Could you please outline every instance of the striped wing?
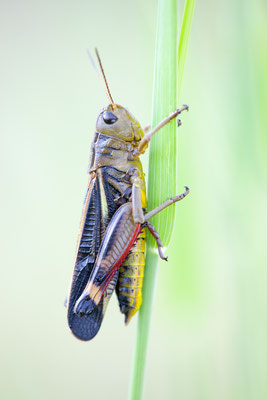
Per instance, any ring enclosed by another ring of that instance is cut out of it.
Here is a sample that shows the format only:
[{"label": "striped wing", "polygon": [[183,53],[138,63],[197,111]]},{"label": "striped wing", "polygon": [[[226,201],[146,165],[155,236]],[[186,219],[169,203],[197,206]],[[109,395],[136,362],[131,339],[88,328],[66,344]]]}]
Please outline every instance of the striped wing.
[{"label": "striped wing", "polygon": [[75,336],[82,340],[90,340],[97,334],[102,322],[105,308],[116,284],[118,273],[114,275],[107,288],[105,294],[97,306],[90,315],[83,315],[78,316],[74,311],[75,304],[83,292],[88,282],[91,273],[94,267],[104,234],[110,220],[117,208],[113,199],[121,194],[110,182],[110,181],[107,167],[98,170],[96,176],[90,180],[84,203],[81,222],[79,238],[78,237],[76,260],[71,285],[68,303],[68,320],[69,326]]},{"label": "striped wing", "polygon": [[111,219],[100,247],[98,256],[88,282],[83,292],[77,302],[75,308],[75,312],[80,315],[92,315],[100,306],[107,288],[114,277],[118,275],[119,268],[129,253],[141,230],[140,224],[134,223],[132,215],[132,203],[126,203],[119,208]]}]

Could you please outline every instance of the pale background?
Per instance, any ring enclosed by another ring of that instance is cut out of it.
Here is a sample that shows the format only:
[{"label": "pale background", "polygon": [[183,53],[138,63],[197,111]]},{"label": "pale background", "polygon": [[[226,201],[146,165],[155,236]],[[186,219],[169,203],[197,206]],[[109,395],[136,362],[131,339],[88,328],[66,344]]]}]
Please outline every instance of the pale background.
[{"label": "pale background", "polygon": [[[129,108],[143,125],[150,121],[156,13],[155,1],[24,1],[1,1],[0,39],[1,43],[1,237],[1,399],[10,400],[83,399],[126,399],[128,388],[137,318],[126,329],[114,298],[110,305],[100,332],[91,343],[78,342],[68,331],[64,303],[71,275],[82,203],[87,183],[87,169],[90,145],[98,112],[106,102],[106,96],[87,58],[86,48],[99,47],[115,101]],[[177,206],[176,230],[168,250],[169,264],[160,263],[149,347],[145,392],[145,399],[210,400],[259,400],[267,398],[267,309],[266,233],[267,219],[266,194],[267,140],[266,136],[267,64],[267,4],[262,0],[251,2],[241,0],[217,2],[197,1],[180,102],[190,104],[190,112],[182,116],[183,126],[179,131],[179,192],[186,183],[191,189],[191,195]]]}]

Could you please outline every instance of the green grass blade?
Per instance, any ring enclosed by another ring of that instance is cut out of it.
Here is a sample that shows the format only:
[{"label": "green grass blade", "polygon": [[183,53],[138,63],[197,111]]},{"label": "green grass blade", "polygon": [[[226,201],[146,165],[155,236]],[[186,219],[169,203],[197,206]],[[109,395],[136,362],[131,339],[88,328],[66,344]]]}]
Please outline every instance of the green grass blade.
[{"label": "green grass blade", "polygon": [[[152,111],[152,127],[156,125],[171,112],[177,108],[177,72],[178,68],[177,57],[177,49],[178,45],[177,40],[177,0],[159,0],[157,36],[156,45],[153,98]],[[153,138],[150,146],[149,159],[148,194],[148,210],[152,210],[168,198],[176,194],[177,143],[176,126],[176,120],[173,120],[158,132]],[[156,226],[164,245],[168,245],[174,224],[175,212],[175,206],[170,206],[151,220],[152,224]]]},{"label": "green grass blade", "polygon": [[[177,87],[178,65],[177,54],[178,44],[177,0],[159,0],[158,6],[157,32],[155,62],[152,119],[153,127],[172,111],[177,108]],[[172,121],[154,136],[150,145],[148,187],[148,209],[151,210],[168,198],[176,194],[177,147],[176,120]],[[156,278],[158,257],[155,247],[154,239],[148,234],[147,242],[146,267],[143,288],[143,303],[139,314],[136,343],[129,400],[140,400],[142,396],[145,368],[145,364],[154,291]],[[164,245],[168,244],[174,227],[175,207],[171,206],[152,219],[152,223],[156,226]],[[193,13],[192,8],[187,5],[193,1],[187,1],[185,9],[184,18],[190,18],[187,22],[183,20],[179,49],[183,62],[178,66],[184,68],[186,54]],[[178,83],[181,85],[181,78]],[[184,45],[181,41],[185,41]]]},{"label": "green grass blade", "polygon": [[[133,367],[130,388],[129,400],[140,400],[142,397],[143,388],[144,384],[145,366],[149,331],[150,319],[150,314],[152,307],[153,297],[153,293],[149,292],[147,295],[143,292],[143,302],[141,310],[139,311],[137,333]],[[157,264],[158,256],[151,247],[147,249],[146,262],[149,260],[151,268],[147,269],[146,274],[146,279],[152,284],[151,287],[152,291],[155,286],[156,272],[153,268],[157,268]]]},{"label": "green grass blade", "polygon": [[184,70],[189,40],[191,29],[195,4],[195,0],[186,0],[183,19],[182,24],[180,35],[178,55],[178,100],[180,99],[180,95],[182,84]]}]

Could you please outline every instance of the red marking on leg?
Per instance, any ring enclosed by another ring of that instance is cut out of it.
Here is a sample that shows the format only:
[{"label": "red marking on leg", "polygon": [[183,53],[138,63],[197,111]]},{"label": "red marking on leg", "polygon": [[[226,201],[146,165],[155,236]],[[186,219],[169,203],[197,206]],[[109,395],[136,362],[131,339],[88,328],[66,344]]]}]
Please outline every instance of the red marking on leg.
[{"label": "red marking on leg", "polygon": [[96,305],[98,305],[108,285],[119,268],[129,253],[133,245],[140,233],[142,229],[141,224],[137,224],[137,225],[134,232],[132,237],[127,247],[117,261],[113,266],[103,282],[101,284],[98,291],[94,297],[94,300],[97,296],[97,300]]}]

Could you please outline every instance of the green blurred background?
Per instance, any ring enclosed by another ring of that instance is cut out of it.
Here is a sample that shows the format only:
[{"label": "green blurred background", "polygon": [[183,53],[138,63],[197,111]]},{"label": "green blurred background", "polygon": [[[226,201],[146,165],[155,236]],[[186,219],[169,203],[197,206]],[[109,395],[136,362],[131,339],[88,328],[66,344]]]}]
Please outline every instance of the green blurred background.
[{"label": "green blurred background", "polygon": [[[1,399],[39,400],[52,399],[126,399],[129,381],[137,318],[125,329],[115,298],[111,302],[100,333],[91,343],[78,342],[68,331],[63,303],[67,293],[72,271],[81,209],[88,178],[87,169],[91,141],[98,112],[108,100],[87,58],[86,49],[98,46],[115,101],[128,107],[143,125],[150,121],[156,14],[156,1],[117,1],[1,1],[1,173],[1,245]],[[266,201],[267,151],[266,127],[267,121],[267,5],[265,0],[215,2],[208,0],[204,2],[197,1],[180,102],[190,104],[190,112],[182,115],[183,125],[179,132],[179,193],[187,183],[191,189],[191,195],[177,206],[176,230],[168,250],[169,264],[160,263],[151,330],[144,399],[210,400],[267,399],[267,304],[266,237],[267,215]],[[179,4],[179,14],[181,19],[183,4]]]}]

